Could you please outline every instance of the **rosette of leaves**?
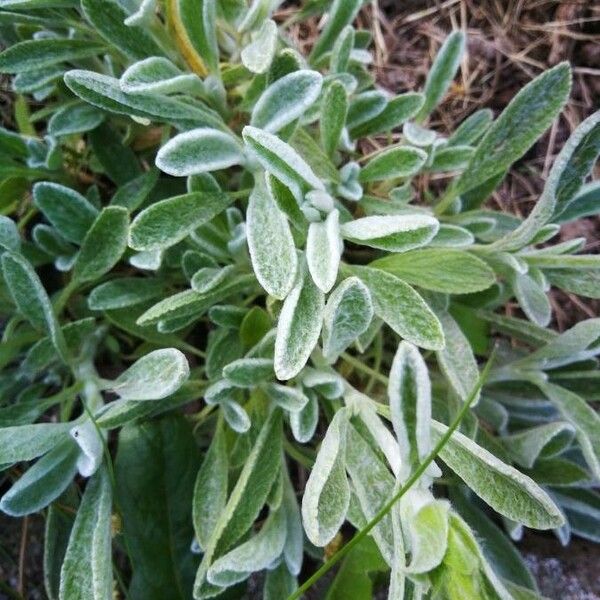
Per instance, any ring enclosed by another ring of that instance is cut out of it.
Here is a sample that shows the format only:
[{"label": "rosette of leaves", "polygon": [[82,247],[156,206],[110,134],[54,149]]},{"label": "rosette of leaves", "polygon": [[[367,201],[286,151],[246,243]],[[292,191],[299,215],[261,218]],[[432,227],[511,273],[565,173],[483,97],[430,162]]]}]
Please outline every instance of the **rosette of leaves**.
[{"label": "rosette of leaves", "polygon": [[[0,71],[12,75],[19,132],[0,130],[0,235],[3,332],[0,354],[0,461],[3,491],[0,509],[16,517],[43,511],[46,517],[45,584],[49,599],[107,599],[116,587],[128,598],[243,598],[248,581],[260,582],[264,599],[297,598],[334,563],[344,559],[324,598],[371,598],[376,580],[389,589],[389,598],[539,598],[535,582],[511,542],[527,527],[554,531],[563,544],[574,534],[599,541],[600,497],[590,488],[600,475],[600,426],[591,401],[599,400],[599,319],[585,321],[559,335],[548,327],[552,311],[547,292],[553,286],[587,297],[600,297],[600,259],[580,252],[584,240],[551,243],[563,224],[600,211],[600,185],[588,180],[600,149],[600,113],[583,121],[563,147],[528,218],[483,208],[508,170],[558,117],[570,93],[570,68],[563,63],[541,74],[517,94],[501,114],[478,110],[448,137],[427,125],[456,74],[466,45],[462,32],[451,33],[440,49],[422,90],[393,94],[377,87],[369,71],[371,33],[352,26],[362,1],[309,2],[293,19],[327,11],[324,27],[309,56],[302,56],[274,15],[278,0],[125,0],[5,0],[0,7]],[[379,150],[365,157],[357,149],[361,138],[376,139]],[[514,297],[526,318],[507,317],[501,309]],[[497,341],[497,358],[479,373]]]}]

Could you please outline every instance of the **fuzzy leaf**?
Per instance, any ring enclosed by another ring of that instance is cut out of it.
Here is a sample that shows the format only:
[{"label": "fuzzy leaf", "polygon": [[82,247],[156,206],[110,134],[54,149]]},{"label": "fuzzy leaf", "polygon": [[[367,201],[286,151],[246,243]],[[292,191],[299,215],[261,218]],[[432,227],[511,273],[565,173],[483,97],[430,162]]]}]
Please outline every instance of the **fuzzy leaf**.
[{"label": "fuzzy leaf", "polygon": [[307,393],[308,401],[302,410],[290,412],[289,416],[290,420],[290,426],[295,439],[301,443],[306,443],[312,439],[317,427],[319,416],[319,405],[315,393]]},{"label": "fuzzy leaf", "polygon": [[279,318],[275,343],[274,366],[276,377],[281,380],[287,380],[296,376],[305,365],[318,340],[321,329],[324,307],[324,295],[316,286],[303,265],[299,271],[294,287],[285,299]]},{"label": "fuzzy leaf", "polygon": [[77,60],[97,55],[103,50],[104,46],[89,40],[73,39],[34,39],[17,43],[4,50],[0,55],[0,72],[7,73],[20,73],[47,68],[58,63]]},{"label": "fuzzy leaf", "polygon": [[304,193],[313,189],[324,190],[324,186],[301,156],[290,146],[275,136],[254,127],[246,126],[242,133],[245,142],[254,153],[263,168],[276,177],[290,189],[297,200],[301,200]]},{"label": "fuzzy leaf", "polygon": [[181,22],[189,39],[196,51],[201,63],[196,65],[196,70],[203,75],[203,71],[207,69],[212,73],[217,72],[219,67],[219,52],[216,20],[218,3],[214,0],[177,0],[177,7],[179,11]]},{"label": "fuzzy leaf", "polygon": [[478,141],[488,129],[493,120],[493,112],[489,109],[479,109],[462,122],[449,138],[448,143],[449,146],[462,145],[469,145]]},{"label": "fuzzy leaf", "polygon": [[317,39],[313,47],[310,57],[311,61],[316,61],[322,54],[331,49],[334,44],[345,27],[353,21],[358,12],[363,0],[334,0],[328,14],[328,18],[325,27]]},{"label": "fuzzy leaf", "polygon": [[128,67],[120,79],[120,86],[124,93],[139,94],[169,94],[183,92],[198,92],[202,90],[202,84],[197,75],[180,71],[171,61],[163,57],[153,56],[137,62]]},{"label": "fuzzy leaf", "polygon": [[[476,386],[479,376],[479,372],[476,360],[471,345],[469,341],[459,326],[449,313],[440,310],[436,313],[443,329],[446,342],[445,347],[435,352],[441,370],[450,384],[451,389],[456,393],[461,400],[465,401]],[[479,395],[478,393],[473,401],[473,406],[478,402]]]},{"label": "fuzzy leaf", "polygon": [[19,232],[15,223],[12,219],[3,215],[0,215],[0,248],[17,252],[19,251],[21,244],[21,240]]},{"label": "fuzzy leaf", "polygon": [[215,561],[208,570],[207,578],[212,584],[227,587],[247,578],[251,573],[265,569],[275,562],[283,550],[286,537],[286,515],[281,509],[269,514],[259,533]]},{"label": "fuzzy leaf", "polygon": [[65,239],[79,245],[84,239],[86,234],[98,216],[98,210],[76,191],[61,185],[49,182],[36,183],[33,189],[34,202],[36,206]]},{"label": "fuzzy leaf", "polygon": [[568,63],[562,63],[544,72],[522,89],[513,99],[488,130],[478,146],[466,169],[460,177],[454,190],[457,194],[461,194],[478,186],[505,170],[525,153],[554,120],[566,101],[570,90],[571,80],[570,69]]},{"label": "fuzzy leaf", "polygon": [[159,169],[171,175],[181,177],[224,169],[234,165],[243,164],[244,159],[241,147],[231,135],[215,129],[201,128],[182,133],[169,140],[159,151],[156,157],[156,164]]},{"label": "fuzzy leaf", "polygon": [[111,597],[113,589],[111,550],[111,509],[112,505],[111,488],[107,472],[103,469],[89,480],[71,532],[61,572],[59,600],[106,600]]},{"label": "fuzzy leaf", "polygon": [[371,263],[371,267],[384,270],[411,284],[427,289],[440,292],[455,294],[465,294],[485,290],[495,283],[495,274],[486,263],[472,254],[464,251],[452,249],[438,249],[428,248],[400,254],[393,254],[379,259]]},{"label": "fuzzy leaf", "polygon": [[339,145],[340,138],[346,121],[346,117],[348,110],[348,103],[347,94],[343,85],[339,82],[335,82],[326,89],[322,102],[320,125],[321,143],[328,156],[332,156]]},{"label": "fuzzy leaf", "polygon": [[155,250],[167,248],[179,242],[201,225],[211,220],[220,213],[233,201],[232,197],[224,193],[213,193],[197,192],[165,199],[153,204],[138,214],[131,224],[129,235],[129,245],[136,250]]},{"label": "fuzzy leaf", "polygon": [[575,429],[577,439],[587,463],[596,478],[600,478],[600,416],[584,399],[570,391],[553,384],[542,382],[537,382],[538,386],[559,411],[566,420],[572,424]]},{"label": "fuzzy leaf", "polygon": [[11,296],[18,309],[35,328],[46,331],[62,361],[68,364],[68,353],[65,341],[50,301],[38,275],[28,261],[20,255],[6,252],[1,256],[2,271],[5,281]]},{"label": "fuzzy leaf", "polygon": [[315,222],[310,224],[306,244],[306,256],[308,268],[311,276],[318,288],[325,293],[329,292],[336,282],[341,254],[341,241],[338,210],[334,209],[329,214],[324,222]]},{"label": "fuzzy leaf", "polygon": [[321,444],[316,460],[307,482],[302,500],[302,516],[305,530],[308,538],[315,546],[324,546],[331,541],[345,520],[350,500],[350,490],[345,471],[346,432],[348,421],[347,408],[342,408],[336,412],[329,426]]},{"label": "fuzzy leaf", "polygon": [[264,389],[273,402],[285,410],[292,413],[302,411],[307,404],[309,399],[300,389],[286,386],[280,384],[270,383]]},{"label": "fuzzy leaf", "polygon": [[93,289],[88,296],[88,307],[92,310],[108,310],[122,308],[142,303],[161,296],[164,290],[164,284],[161,280],[153,278],[124,277],[105,282]]},{"label": "fuzzy leaf", "polygon": [[84,15],[96,31],[112,45],[116,47],[130,57],[134,59],[140,59],[150,56],[162,55],[161,47],[155,42],[153,37],[146,28],[137,26],[128,26],[124,22],[128,15],[120,3],[114,0],[80,0]]},{"label": "fuzzy leaf", "polygon": [[333,45],[331,53],[330,64],[330,73],[341,73],[346,71],[351,54],[354,47],[355,39],[355,33],[354,28],[350,25],[346,25],[342,30]]},{"label": "fuzzy leaf", "polygon": [[438,52],[428,73],[424,89],[425,101],[417,116],[417,120],[423,121],[433,110],[439,103],[447,91],[457,72],[465,47],[465,34],[461,31],[455,31],[446,38],[446,39]]},{"label": "fuzzy leaf", "polygon": [[119,207],[104,207],[87,233],[82,243],[81,249],[78,255],[73,268],[73,280],[81,283],[96,280],[109,271],[117,264],[127,247],[127,237],[129,221],[127,208]]},{"label": "fuzzy leaf", "polygon": [[396,215],[374,216],[365,217],[344,223],[341,228],[341,233],[344,238],[358,244],[394,252],[404,252],[424,245],[431,241],[438,231],[439,223],[433,216],[418,214],[409,215]]},{"label": "fuzzy leaf", "polygon": [[552,309],[549,299],[545,291],[536,279],[527,274],[515,274],[512,282],[513,290],[520,306],[529,319],[538,325],[544,327],[548,325],[551,319]]},{"label": "fuzzy leaf", "polygon": [[35,424],[0,428],[0,464],[11,464],[31,460],[44,454],[61,442],[65,437],[72,425],[68,423],[41,423]]},{"label": "fuzzy leaf", "polygon": [[419,93],[410,92],[397,96],[388,102],[384,109],[375,116],[367,121],[351,129],[350,133],[352,138],[356,139],[373,135],[389,131],[399,126],[417,113],[423,104],[424,100],[424,96]]},{"label": "fuzzy leaf", "polygon": [[165,397],[175,392],[185,381],[189,375],[189,368],[187,360],[182,352],[174,348],[166,348],[151,352],[139,359],[116,379],[110,385],[110,389],[116,393],[120,398],[127,400],[157,400]]},{"label": "fuzzy leaf", "polygon": [[263,381],[272,377],[273,373],[273,360],[264,358],[240,358],[226,365],[223,369],[223,377],[235,385],[241,387],[254,387]]},{"label": "fuzzy leaf", "polygon": [[430,451],[431,387],[427,367],[418,350],[411,343],[401,342],[395,355],[390,372],[388,387],[389,403],[393,427],[399,442],[404,479],[423,460]]},{"label": "fuzzy leaf", "polygon": [[104,119],[104,114],[94,106],[82,103],[65,105],[55,112],[48,122],[48,133],[56,137],[86,132],[95,129]]},{"label": "fuzzy leaf", "polygon": [[279,299],[284,299],[293,287],[296,275],[298,262],[295,245],[287,220],[276,204],[268,186],[264,184],[263,176],[258,176],[248,204],[246,228],[248,245],[253,268],[259,283],[272,296]]},{"label": "fuzzy leaf", "polygon": [[0,499],[0,510],[13,517],[18,517],[38,512],[47,506],[63,493],[77,472],[78,447],[66,439],[45,455],[25,472]]},{"label": "fuzzy leaf", "polygon": [[398,178],[404,178],[409,177],[417,173],[425,163],[427,159],[427,154],[422,150],[418,148],[408,147],[396,147],[384,151],[378,154],[367,163],[360,172],[359,179],[362,183]]},{"label": "fuzzy leaf", "polygon": [[374,315],[373,305],[369,290],[358,277],[350,277],[341,282],[328,299],[323,316],[323,352],[326,359],[331,363],[335,362],[338,356],[367,329]]},{"label": "fuzzy leaf", "polygon": [[[548,529],[560,526],[564,521],[562,514],[550,498],[533,480],[506,464],[462,434],[456,431],[438,455],[473,491],[496,511],[502,515],[526,526],[537,529]],[[448,427],[432,420],[432,434],[436,442],[446,431]]]},{"label": "fuzzy leaf", "polygon": [[251,118],[250,124],[267,132],[274,133],[296,120],[311,106],[315,103],[320,93],[322,84],[322,77],[317,71],[300,70],[285,75],[270,85],[263,93],[254,107]]},{"label": "fuzzy leaf", "polygon": [[260,29],[255,35],[253,41],[244,48],[241,53],[241,59],[244,66],[253,73],[262,74],[268,70],[275,55],[278,34],[277,25],[273,20],[265,20]]},{"label": "fuzzy leaf", "polygon": [[419,294],[407,284],[391,274],[367,267],[352,267],[351,272],[360,278],[370,291],[375,312],[383,320],[399,335],[417,346],[428,349],[441,349],[444,345],[444,338],[441,326],[437,318]]},{"label": "fuzzy leaf", "polygon": [[193,519],[196,536],[202,548],[207,548],[216,524],[225,506],[227,500],[229,463],[228,459],[226,441],[223,426],[218,426],[210,446],[205,456],[195,482],[193,501]]}]

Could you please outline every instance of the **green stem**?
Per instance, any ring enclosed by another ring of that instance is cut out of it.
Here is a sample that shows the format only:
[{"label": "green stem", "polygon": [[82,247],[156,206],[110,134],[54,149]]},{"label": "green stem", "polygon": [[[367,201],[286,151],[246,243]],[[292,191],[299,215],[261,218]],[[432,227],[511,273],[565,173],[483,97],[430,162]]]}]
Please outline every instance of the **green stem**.
[{"label": "green stem", "polygon": [[439,216],[445,212],[455,200],[459,196],[456,192],[456,185],[453,183],[447,187],[445,191],[437,205],[433,208],[434,214]]},{"label": "green stem", "polygon": [[377,380],[386,385],[389,383],[389,378],[368,366],[349,354],[344,352],[340,355],[343,361],[349,364],[353,367],[367,374],[373,378]]},{"label": "green stem", "polygon": [[286,600],[296,600],[324,575],[329,571],[373,530],[377,525],[389,512],[397,501],[404,496],[409,489],[417,482],[429,466],[433,462],[460,424],[483,385],[491,367],[495,354],[494,349],[478,380],[455,419],[433,449],[418,467],[402,487],[377,513],[373,519],[346,544],[334,554],[306,581],[293,593]]}]

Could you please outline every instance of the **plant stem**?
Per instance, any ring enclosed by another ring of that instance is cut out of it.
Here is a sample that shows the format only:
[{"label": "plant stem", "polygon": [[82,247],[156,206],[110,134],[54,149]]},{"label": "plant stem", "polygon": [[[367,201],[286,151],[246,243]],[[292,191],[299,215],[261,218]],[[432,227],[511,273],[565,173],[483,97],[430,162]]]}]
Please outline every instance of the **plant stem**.
[{"label": "plant stem", "polygon": [[349,354],[345,352],[341,354],[341,358],[346,362],[356,369],[360,370],[369,375],[374,379],[375,379],[386,385],[389,383],[389,378],[368,366]]},{"label": "plant stem", "polygon": [[485,382],[495,356],[494,349],[478,380],[462,407],[457,416],[434,448],[417,468],[402,487],[377,513],[373,519],[346,544],[334,554],[306,581],[293,593],[286,600],[296,600],[333,567],[370,533],[379,522],[384,518],[394,505],[419,479],[434,460],[456,430]]}]

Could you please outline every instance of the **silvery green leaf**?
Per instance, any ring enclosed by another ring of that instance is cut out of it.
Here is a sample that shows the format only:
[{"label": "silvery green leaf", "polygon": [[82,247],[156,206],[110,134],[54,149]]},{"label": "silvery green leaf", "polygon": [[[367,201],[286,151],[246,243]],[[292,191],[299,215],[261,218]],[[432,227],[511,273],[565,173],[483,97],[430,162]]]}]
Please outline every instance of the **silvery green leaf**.
[{"label": "silvery green leaf", "polygon": [[319,72],[308,70],[298,70],[284,76],[273,83],[263,92],[253,109],[250,124],[269,133],[275,133],[301,116],[317,99],[320,93],[322,85],[322,77]]},{"label": "silvery green leaf", "polygon": [[561,211],[556,210],[551,220],[557,223],[566,223],[584,217],[595,215],[600,212],[600,182],[596,181],[592,181],[581,186],[580,190],[575,195],[569,204]]},{"label": "silvery green leaf", "polygon": [[141,270],[157,271],[160,267],[162,263],[163,253],[163,249],[156,249],[154,250],[144,251],[132,254],[129,258],[129,263],[134,267]]},{"label": "silvery green leaf", "polygon": [[178,176],[186,176],[228,168],[234,165],[243,164],[244,158],[241,146],[231,135],[219,130],[207,128],[199,128],[182,133],[169,140],[159,151],[156,157],[156,164],[159,169],[171,175]]},{"label": "silvery green leaf", "polygon": [[220,406],[225,420],[232,430],[240,434],[248,432],[251,426],[251,421],[249,416],[245,409],[236,401],[226,400],[219,404]]},{"label": "silvery green leaf", "polygon": [[274,383],[270,383],[265,386],[265,391],[271,400],[281,408],[292,413],[302,411],[307,404],[309,399],[300,389],[286,386]]},{"label": "silvery green leaf", "polygon": [[575,434],[575,428],[568,423],[557,421],[526,429],[502,438],[502,442],[508,452],[518,464],[530,470],[538,459],[558,455],[569,446]]},{"label": "silvery green leaf", "polygon": [[62,331],[57,320],[51,303],[38,275],[28,261],[19,254],[6,252],[1,256],[2,273],[10,295],[19,311],[35,328],[46,332],[51,340],[59,356],[63,362],[68,363],[68,352]]},{"label": "silvery green leaf", "polygon": [[5,50],[0,55],[0,72],[7,73],[21,73],[31,71],[38,71],[62,62],[73,61],[97,55],[105,49],[103,45],[89,40],[75,39],[34,39],[16,43]]},{"label": "silvery green leaf", "polygon": [[227,500],[229,464],[224,430],[222,426],[217,426],[215,434],[203,461],[195,482],[193,502],[193,520],[196,536],[201,547],[206,549],[218,519],[224,508]]},{"label": "silvery green leaf", "polygon": [[104,114],[94,106],[77,102],[79,103],[65,105],[55,112],[48,123],[48,133],[56,137],[86,132],[91,130],[98,126],[104,119]]},{"label": "silvery green leaf", "polygon": [[127,247],[127,237],[129,222],[128,211],[125,207],[110,206],[102,209],[98,216],[91,226],[82,242],[81,249],[73,266],[73,280],[81,283],[96,280],[109,271],[117,264]]},{"label": "silvery green leaf", "polygon": [[167,94],[188,92],[203,93],[202,83],[196,74],[181,72],[171,61],[164,57],[154,56],[134,63],[126,69],[119,81],[120,86],[124,93],[139,94]]},{"label": "silvery green leaf", "polygon": [[77,244],[82,242],[87,232],[98,215],[98,210],[76,191],[56,183],[48,182],[36,183],[33,189],[34,204],[54,226],[65,239]]},{"label": "silvery green leaf", "polygon": [[348,162],[340,170],[340,175],[342,182],[338,186],[336,191],[339,195],[348,200],[356,202],[362,198],[363,194],[363,190],[358,180],[360,172],[360,166],[354,162]]},{"label": "silvery green leaf", "polygon": [[316,394],[307,392],[308,401],[301,411],[290,412],[290,426],[295,439],[299,442],[304,444],[310,441],[314,435],[318,424],[319,414],[319,406]]},{"label": "silvery green leaf", "polygon": [[407,573],[414,574],[425,573],[437,567],[442,561],[446,552],[448,535],[448,522],[450,505],[448,501],[434,499],[430,492],[413,488],[405,495],[401,504],[402,523],[406,529],[407,547],[411,554],[411,559],[406,569]]},{"label": "silvery green leaf", "polygon": [[217,113],[199,103],[192,104],[164,96],[149,96],[137,94],[127,94],[121,90],[118,80],[112,77],[85,70],[71,70],[65,74],[64,79],[68,88],[81,99],[97,107],[113,113],[122,114],[141,119],[192,124],[196,126],[224,129],[224,123]]},{"label": "silvery green leaf", "polygon": [[551,320],[552,308],[546,292],[538,282],[528,274],[515,274],[512,280],[512,287],[520,306],[529,319],[535,323],[543,327],[547,326]]},{"label": "silvery green leaf", "polygon": [[600,353],[600,346],[598,342],[600,335],[600,318],[583,320],[566,331],[549,339],[547,343],[532,353],[524,357],[518,361],[519,366],[523,366],[529,369],[536,369],[545,370],[554,369],[575,362],[586,360]]},{"label": "silvery green leaf", "polygon": [[68,423],[41,423],[35,424],[0,428],[0,464],[9,464],[31,460],[46,453],[60,443],[64,439],[72,425]]},{"label": "silvery green leaf", "polygon": [[323,54],[332,48],[345,27],[353,21],[357,14],[363,1],[361,0],[334,0],[329,10],[326,25],[314,44],[310,57],[310,60],[314,62]]},{"label": "silvery green leaf", "polygon": [[475,236],[467,229],[459,226],[445,223],[441,223],[437,234],[431,241],[429,245],[430,247],[453,248],[461,248],[469,246],[473,244],[475,240]]},{"label": "silvery green leaf", "polygon": [[304,369],[302,377],[302,385],[306,388],[313,389],[325,398],[331,400],[339,398],[343,395],[344,389],[344,380],[336,373],[331,371],[319,370],[308,367]]},{"label": "silvery green leaf", "polygon": [[512,100],[508,106],[489,128],[477,147],[475,153],[471,159],[468,166],[459,179],[454,190],[457,194],[461,194],[478,186],[505,170],[525,153],[556,117],[566,101],[569,93],[571,82],[570,66],[566,63],[562,63],[543,73],[524,87]]},{"label": "silvery green leaf", "polygon": [[397,438],[400,449],[401,466],[404,480],[410,473],[431,451],[430,432],[431,410],[431,385],[426,365],[417,348],[408,342],[401,342],[395,355],[390,372],[388,387],[388,395],[393,427]]},{"label": "silvery green leaf", "polygon": [[600,271],[586,271],[571,269],[558,269],[547,272],[546,275],[550,283],[560,288],[585,297],[594,298],[600,298]]},{"label": "silvery green leaf", "polygon": [[468,118],[463,121],[449,138],[448,143],[449,146],[460,145],[470,145],[478,141],[485,133],[493,121],[493,112],[489,109],[480,109],[471,114]]},{"label": "silvery green leaf", "polygon": [[346,71],[349,61],[351,52],[354,47],[355,35],[354,28],[350,25],[346,25],[341,31],[334,43],[332,48],[330,60],[330,73],[340,73]]},{"label": "silvery green leaf", "polygon": [[190,289],[180,292],[168,297],[154,305],[137,318],[136,324],[142,326],[155,324],[160,321],[190,317],[198,318],[214,304],[225,300],[241,292],[249,290],[257,290],[256,281],[253,273],[232,278],[214,290],[201,294]]},{"label": "silvery green leaf", "polygon": [[474,148],[470,146],[459,145],[437,148],[434,153],[433,159],[426,169],[431,172],[443,172],[458,171],[465,168],[474,152]]},{"label": "silvery green leaf", "polygon": [[[212,73],[218,72],[219,66],[219,49],[217,37],[217,2],[213,0],[203,0],[199,3],[194,0],[177,0],[177,7],[185,32],[196,52],[196,56],[191,60],[194,64],[194,70],[203,76],[205,71]],[[205,78],[205,83],[210,81],[211,75]]]},{"label": "silvery green leaf", "polygon": [[427,155],[422,149],[411,147],[396,147],[384,151],[378,154],[373,158],[362,168],[359,176],[359,180],[364,183],[389,179],[410,177],[418,172],[425,163],[427,159]]},{"label": "silvery green leaf", "polygon": [[68,486],[77,472],[78,447],[67,439],[58,444],[24,473],[0,499],[0,510],[13,517],[18,517],[38,512],[55,500]]},{"label": "silvery green leaf", "polygon": [[355,95],[349,105],[346,122],[347,128],[352,129],[372,119],[381,113],[385,108],[388,102],[388,95],[382,91],[378,90],[369,90]]},{"label": "silvery green leaf", "polygon": [[231,275],[236,272],[236,265],[227,265],[223,267],[205,267],[198,270],[193,276],[191,280],[191,286],[194,291],[201,293],[205,293],[215,289],[218,286],[230,278]]},{"label": "silvery green leaf", "polygon": [[208,316],[213,323],[221,327],[226,328],[239,329],[248,311],[247,309],[233,305],[215,305],[209,309]]},{"label": "silvery green leaf", "polygon": [[439,228],[439,222],[434,217],[424,214],[369,216],[344,223],[341,227],[341,235],[346,239],[354,243],[393,252],[405,252],[427,244],[436,234]]},{"label": "silvery green leaf", "polygon": [[408,341],[420,347],[434,350],[443,348],[445,343],[443,332],[440,322],[419,294],[410,286],[395,276],[385,272],[367,267],[352,267],[351,272],[357,276],[369,289],[373,303],[375,314],[385,321],[396,333]]},{"label": "silvery green leaf", "polygon": [[270,186],[265,184],[263,176],[259,175],[256,179],[255,187],[250,196],[246,217],[247,239],[251,262],[258,281],[268,294],[279,299],[283,299],[288,295],[294,284],[298,267],[298,261],[294,242],[289,225],[285,216],[279,209],[270,191]]},{"label": "silvery green leaf", "polygon": [[127,26],[124,22],[128,15],[123,7],[115,0],[81,0],[81,6],[86,19],[90,22],[94,29],[98,33],[112,45],[116,46],[120,50],[133,59],[140,59],[150,56],[162,55],[161,49],[147,29],[136,26]]},{"label": "silvery green leaf", "polygon": [[215,561],[210,567],[207,574],[208,581],[215,585],[227,587],[245,579],[253,572],[260,571],[270,566],[280,555],[284,547],[286,536],[286,516],[283,510],[276,510],[269,515],[262,527],[260,532]]},{"label": "silvery green leaf", "polygon": [[[475,357],[469,341],[456,322],[448,312],[440,310],[436,312],[443,329],[446,342],[445,347],[436,352],[438,363],[442,372],[450,384],[451,389],[456,393],[461,400],[466,401],[478,382],[479,372]],[[479,393],[473,401],[473,406],[478,402]]]},{"label": "silvery green leaf", "polygon": [[[531,479],[505,463],[461,433],[456,430],[438,455],[472,490],[498,513],[526,526],[537,529],[548,529],[560,526],[564,521],[564,517],[548,495]],[[432,435],[435,442],[448,430],[445,425],[432,420]]]},{"label": "silvery green leaf", "polygon": [[337,148],[344,128],[348,109],[348,103],[347,94],[343,85],[339,82],[334,81],[327,89],[324,94],[322,102],[320,125],[321,142],[324,149],[328,156],[332,156]]},{"label": "silvery green leaf", "polygon": [[122,308],[142,303],[152,299],[160,297],[164,291],[164,282],[155,278],[124,277],[112,280],[99,285],[90,292],[88,296],[88,307],[92,310],[108,310]]},{"label": "silvery green leaf", "polygon": [[537,385],[559,411],[566,420],[574,426],[576,436],[586,461],[596,478],[600,478],[600,416],[584,399],[569,390],[553,384],[540,381],[535,381]]},{"label": "silvery green leaf", "polygon": [[224,379],[220,379],[206,388],[204,395],[205,402],[210,405],[217,404],[234,399],[238,396],[237,391],[237,387],[234,383]]},{"label": "silvery green leaf", "polygon": [[302,524],[302,520],[294,488],[290,480],[287,468],[282,466],[283,488],[282,508],[285,512],[286,516],[286,538],[283,551],[284,561],[290,573],[295,576],[299,574],[302,568],[304,548],[304,540]]},{"label": "silvery green leaf", "polygon": [[317,546],[324,546],[331,541],[345,520],[350,498],[350,490],[345,471],[346,433],[348,422],[348,412],[345,407],[336,412],[325,434],[304,491],[301,510],[305,531],[310,541]]},{"label": "silvery green leaf", "polygon": [[263,168],[276,177],[289,188],[299,202],[303,197],[304,193],[313,189],[324,190],[323,184],[313,171],[300,155],[290,146],[277,137],[271,134],[247,125],[242,131],[243,139],[256,156]]},{"label": "silvery green leaf", "polygon": [[317,287],[308,273],[306,268],[303,264],[299,269],[295,285],[284,301],[278,321],[274,355],[274,368],[276,377],[281,380],[287,380],[296,376],[306,364],[310,355],[317,343],[321,329],[324,307],[324,295]]},{"label": "silvery green leaf", "polygon": [[106,600],[112,596],[113,588],[111,550],[111,518],[112,498],[110,481],[106,472],[103,468],[89,480],[78,511],[69,540],[61,572],[59,600],[72,600],[76,598],[83,600]]},{"label": "silvery green leaf", "polygon": [[109,384],[111,389],[121,398],[127,400],[157,400],[165,397],[175,392],[185,381],[189,375],[189,366],[186,358],[181,351],[174,348],[166,348],[151,352],[139,359],[115,380]]},{"label": "silvery green leaf", "polygon": [[[312,135],[304,127],[296,127],[288,143],[299,153],[302,158],[310,167],[318,180],[331,182],[333,184],[337,184],[341,182],[338,170],[329,157],[325,154],[320,145]],[[311,189],[324,190],[322,183],[320,186],[315,186]]]},{"label": "silvery green leaf", "polygon": [[89,477],[96,473],[102,462],[104,446],[102,438],[98,432],[97,427],[91,420],[84,421],[84,423],[77,425],[70,430],[70,435],[76,442],[80,449],[80,454],[77,461],[77,468],[81,477]]},{"label": "silvery green leaf", "polygon": [[458,69],[465,47],[465,34],[461,31],[455,31],[447,37],[437,54],[433,63],[428,73],[424,89],[425,101],[418,114],[417,119],[421,121],[425,119],[439,103],[447,91]]},{"label": "silvery green leaf", "polygon": [[244,66],[250,71],[254,73],[261,74],[265,73],[269,68],[276,52],[278,33],[277,24],[271,20],[265,20],[257,33],[253,35],[253,39],[251,43],[244,47],[241,53],[241,59]]},{"label": "silvery green leaf", "polygon": [[425,98],[421,93],[409,92],[397,96],[390,100],[382,111],[365,122],[350,128],[350,134],[353,139],[374,135],[392,130],[414,116],[419,110],[423,104]]},{"label": "silvery green leaf", "polygon": [[232,383],[240,387],[254,387],[263,381],[271,378],[273,374],[273,360],[265,358],[240,358],[230,363],[223,368],[223,376]]},{"label": "silvery green leaf", "polygon": [[139,213],[131,224],[129,234],[129,245],[136,250],[158,250],[170,247],[183,239],[201,225],[211,220],[220,213],[233,201],[232,197],[224,193],[208,193],[200,192],[177,196],[156,202]]},{"label": "silvery green leaf", "polygon": [[135,11],[124,20],[125,25],[132,27],[133,26],[142,26],[150,24],[154,15],[156,8],[156,0],[140,0],[139,5]]},{"label": "silvery green leaf", "polygon": [[[16,92],[22,94],[27,94],[37,92],[44,89],[50,84],[54,84],[56,80],[61,79],[65,69],[59,64],[53,66],[43,68],[39,70],[28,71],[20,73],[14,76],[12,83],[12,89]],[[0,13],[1,17],[4,13]]]},{"label": "silvery green leaf", "polygon": [[216,557],[224,553],[249,530],[263,506],[274,481],[278,474],[281,460],[281,412],[274,409],[267,418],[259,433],[230,494],[225,508],[220,512],[209,540],[204,548],[205,552],[195,580],[194,593],[195,598],[206,592],[212,593],[220,589],[209,584],[206,579],[207,572]]},{"label": "silvery green leaf", "polygon": [[[504,250],[511,250],[518,249],[530,243],[541,227],[547,223],[554,215],[559,214],[568,207],[593,167],[600,152],[600,110],[582,122],[574,131],[555,160],[546,180],[542,194],[531,213],[520,226],[495,243],[492,247]],[[569,73],[567,64],[563,62],[563,70]]]},{"label": "silvery green leaf", "polygon": [[426,148],[432,146],[436,142],[437,134],[438,133],[433,130],[423,127],[416,123],[409,121],[404,124],[403,129],[403,135],[407,142],[412,145]]},{"label": "silvery green leaf", "polygon": [[[379,456],[370,445],[354,427],[350,424],[347,434],[346,457],[346,468],[352,480],[353,490],[358,498],[361,511],[367,521],[375,517],[377,513],[387,502],[393,494],[395,479]],[[394,542],[392,522],[392,516],[388,513],[376,527],[373,531],[373,536],[383,556],[388,564],[392,563],[394,556]]]},{"label": "silvery green leaf", "polygon": [[14,221],[8,217],[0,214],[0,247],[4,249],[19,252],[21,244],[21,239],[16,225]]},{"label": "silvery green leaf", "polygon": [[285,563],[281,562],[275,569],[268,570],[265,579],[263,595],[263,600],[277,600],[289,597],[297,588],[297,582],[296,578],[288,569]]},{"label": "silvery green leaf", "polygon": [[370,293],[367,287],[358,277],[349,277],[340,283],[329,297],[323,315],[323,353],[326,359],[331,363],[336,361],[338,356],[367,329],[373,317],[374,311]]},{"label": "silvery green leaf", "polygon": [[311,277],[319,289],[325,293],[329,292],[334,285],[337,278],[338,269],[341,256],[342,244],[340,233],[339,216],[338,210],[334,209],[328,215],[324,222],[311,223],[309,227],[306,245],[306,260]]}]

